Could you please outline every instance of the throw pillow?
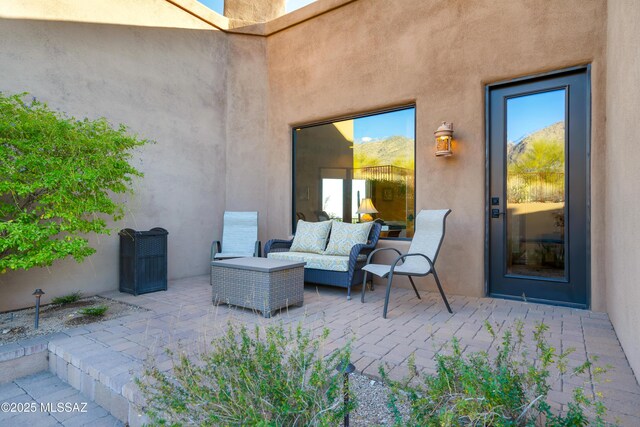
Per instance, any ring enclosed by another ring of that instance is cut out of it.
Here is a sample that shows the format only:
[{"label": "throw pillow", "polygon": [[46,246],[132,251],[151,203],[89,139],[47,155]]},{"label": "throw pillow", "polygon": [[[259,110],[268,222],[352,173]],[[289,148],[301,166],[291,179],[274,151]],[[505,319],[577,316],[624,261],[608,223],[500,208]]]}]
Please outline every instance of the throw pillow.
[{"label": "throw pillow", "polygon": [[328,235],[331,229],[331,221],[313,222],[307,222],[303,220],[299,220],[296,228],[296,232],[290,251],[295,252],[305,252],[322,254],[325,248]]},{"label": "throw pillow", "polygon": [[356,224],[338,222],[334,222],[332,226],[329,244],[324,252],[327,255],[350,255],[351,248],[357,244],[366,244],[373,223],[369,222]]}]

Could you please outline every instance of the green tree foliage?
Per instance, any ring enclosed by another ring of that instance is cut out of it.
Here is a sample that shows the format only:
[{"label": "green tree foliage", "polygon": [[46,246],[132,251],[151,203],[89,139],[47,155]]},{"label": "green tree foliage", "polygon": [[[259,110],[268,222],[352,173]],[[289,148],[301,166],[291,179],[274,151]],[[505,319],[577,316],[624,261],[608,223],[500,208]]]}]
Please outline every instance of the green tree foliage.
[{"label": "green tree foliage", "polygon": [[565,160],[564,146],[561,141],[542,139],[537,139],[532,141],[529,148],[519,156],[515,162],[510,162],[509,167],[509,172],[524,173],[537,173],[564,172],[564,158]]},{"label": "green tree foliage", "polygon": [[[564,200],[564,187],[565,153],[564,140],[555,135],[544,135],[536,137],[530,137],[515,147],[511,147],[508,163],[508,200],[512,203],[539,202],[560,202]],[[550,133],[542,129],[541,133]]]},{"label": "green tree foliage", "polygon": [[124,206],[112,199],[114,194],[130,191],[132,177],[143,175],[129,164],[132,149],[148,142],[129,135],[124,125],[114,129],[105,119],[91,120],[77,120],[52,111],[44,104],[37,101],[24,102],[25,94],[8,96],[0,94],[0,272],[51,265],[53,261],[71,256],[79,262],[96,251],[88,243],[86,233],[109,234],[106,217],[117,220],[123,216]]}]

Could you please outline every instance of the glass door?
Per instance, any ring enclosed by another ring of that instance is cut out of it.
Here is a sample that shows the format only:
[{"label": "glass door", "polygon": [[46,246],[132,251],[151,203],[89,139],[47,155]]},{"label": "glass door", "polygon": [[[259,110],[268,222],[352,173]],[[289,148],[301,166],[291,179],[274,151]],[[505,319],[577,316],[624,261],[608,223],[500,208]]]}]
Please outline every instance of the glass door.
[{"label": "glass door", "polygon": [[589,99],[587,69],[581,69],[567,73],[502,85],[489,87],[489,152],[490,156],[489,215],[489,291],[491,295],[525,299],[583,307],[587,307],[588,283],[587,160]]}]

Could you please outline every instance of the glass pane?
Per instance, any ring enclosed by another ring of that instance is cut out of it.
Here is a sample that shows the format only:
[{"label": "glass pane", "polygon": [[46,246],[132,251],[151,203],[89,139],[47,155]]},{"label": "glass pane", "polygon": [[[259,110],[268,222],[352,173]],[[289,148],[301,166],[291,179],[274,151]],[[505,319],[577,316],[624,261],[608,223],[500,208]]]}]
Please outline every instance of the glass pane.
[{"label": "glass pane", "polygon": [[334,219],[342,220],[343,202],[343,186],[344,180],[340,179],[322,179],[322,211],[326,212],[329,218]]},{"label": "glass pane", "polygon": [[506,254],[507,274],[551,278],[566,278],[565,245],[565,157],[565,89],[507,99],[507,147],[506,222]]},{"label": "glass pane", "polygon": [[352,222],[357,222],[358,215],[357,211],[359,208],[361,201],[365,198],[366,192],[366,180],[354,179],[352,182],[352,201],[351,206]]},{"label": "glass pane", "polygon": [[[296,129],[295,148],[295,205],[297,218],[315,221],[330,218],[351,222],[378,220],[385,226],[385,236],[413,236],[414,218],[415,111],[415,107],[324,124]],[[366,198],[367,209],[361,208]]]}]

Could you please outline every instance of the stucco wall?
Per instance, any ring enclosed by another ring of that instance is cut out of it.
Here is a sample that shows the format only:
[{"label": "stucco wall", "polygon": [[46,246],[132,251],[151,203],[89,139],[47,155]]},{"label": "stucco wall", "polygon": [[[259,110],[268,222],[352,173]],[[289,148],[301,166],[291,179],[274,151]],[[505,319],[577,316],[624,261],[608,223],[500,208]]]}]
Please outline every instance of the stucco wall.
[{"label": "stucco wall", "polygon": [[259,22],[263,22],[271,20],[285,13],[285,0],[224,0],[224,15],[232,19],[236,19],[246,21]]},{"label": "stucco wall", "polygon": [[[175,278],[203,274],[207,272],[209,245],[216,231],[220,229],[225,200],[226,96],[227,37],[215,30],[175,29],[17,19],[0,19],[0,89],[4,92],[29,92],[52,107],[77,117],[105,117],[114,124],[123,123],[129,125],[133,131],[157,142],[137,152],[135,163],[146,175],[135,183],[135,196],[126,196],[128,211],[125,219],[113,227],[117,229],[127,227],[145,230],[158,225],[169,230],[169,278]],[[118,235],[91,238],[99,251],[80,265],[72,260],[57,262],[50,268],[10,273],[0,276],[0,311],[33,304],[32,291],[40,286],[46,292],[44,303],[54,296],[77,290],[89,294],[118,288]]]},{"label": "stucco wall", "polygon": [[259,238],[263,243],[270,237],[266,228],[268,212],[266,206],[268,195],[265,176],[270,172],[266,169],[264,160],[267,156],[268,148],[265,143],[268,115],[267,107],[268,85],[266,74],[266,40],[262,37],[239,35],[229,35],[228,39],[227,92],[226,104],[227,113],[226,132],[227,136],[226,169],[224,183],[226,187],[225,210],[232,211],[259,211]]},{"label": "stucco wall", "polygon": [[[592,244],[592,307],[597,310],[604,310],[603,235],[604,68],[604,57],[606,4],[605,0],[521,0],[517,1],[471,0],[405,0],[400,3],[383,0],[367,0],[354,2],[269,36],[267,40],[269,75],[269,169],[278,172],[269,174],[269,231],[274,237],[290,234],[291,174],[291,126],[397,105],[416,102],[416,209],[452,208],[447,224],[447,234],[438,263],[439,272],[449,294],[484,295],[485,136],[484,129],[484,84],[586,63],[592,63]],[[454,122],[456,143],[453,158],[436,158],[433,154],[433,132],[443,120]],[[421,280],[422,285],[435,289],[430,278]]]},{"label": "stucco wall", "polygon": [[53,1],[33,0],[3,0],[0,9],[0,18],[45,20],[50,21],[100,23],[105,24],[162,27],[203,29],[207,30],[212,29],[210,25],[164,0],[57,0]]},{"label": "stucco wall", "polygon": [[[259,210],[261,240],[291,234],[291,126],[399,105],[416,103],[416,208],[451,208],[445,242],[439,260],[439,271],[449,294],[484,295],[484,179],[485,175],[484,86],[489,83],[585,63],[592,63],[592,214],[592,308],[602,310],[606,308],[604,264],[605,114],[605,41],[607,7],[605,0],[524,0],[496,2],[492,0],[405,0],[401,3],[383,0],[323,1],[334,5],[318,16],[295,25],[290,14],[265,26],[279,30],[266,38],[246,35],[226,35],[212,29],[202,29],[202,22],[163,1],[145,0],[157,16],[151,19],[123,12],[120,21],[93,16],[83,7],[71,12],[42,6],[51,4],[28,0],[2,4],[0,26],[0,91],[29,91],[51,105],[76,116],[104,117],[130,125],[134,131],[159,142],[141,151],[138,163],[147,176],[136,183],[138,195],[127,198],[131,211],[117,228],[163,226],[169,230],[170,278],[206,273],[209,241],[220,234],[223,210]],[[98,239],[99,252],[81,266],[72,261],[57,262],[52,268],[0,276],[0,310],[31,303],[31,288],[48,286],[46,298],[80,288],[90,293],[117,287],[117,235]],[[434,158],[432,133],[442,120],[455,122],[455,155],[450,158]],[[31,14],[8,14],[6,4],[32,5]],[[63,16],[91,23],[53,22]],[[136,26],[98,24],[94,22],[127,22]],[[64,0],[56,5],[87,4],[76,0]],[[116,0],[110,13],[129,2]],[[422,279],[421,286],[433,289],[431,279]]]},{"label": "stucco wall", "polygon": [[607,172],[606,253],[605,262],[607,273],[607,310],[636,377],[640,374],[640,341],[638,337],[640,326],[640,288],[638,281],[640,274],[640,264],[637,259],[640,239],[640,200],[638,193],[640,154],[638,144],[640,128],[638,122],[640,107],[640,32],[637,27],[640,20],[640,3],[635,0],[609,0],[608,5],[607,56],[607,152]]}]

